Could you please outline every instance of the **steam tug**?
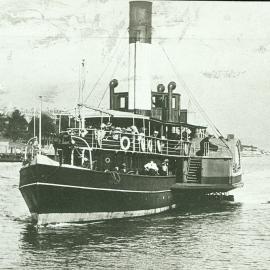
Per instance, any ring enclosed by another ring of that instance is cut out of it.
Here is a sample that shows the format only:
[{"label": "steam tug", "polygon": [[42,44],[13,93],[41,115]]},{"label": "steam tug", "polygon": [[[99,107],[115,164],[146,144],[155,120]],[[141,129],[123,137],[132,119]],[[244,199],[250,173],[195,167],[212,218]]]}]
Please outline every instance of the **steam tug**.
[{"label": "steam tug", "polygon": [[28,144],[24,162],[20,172],[20,190],[35,222],[42,224],[65,222],[79,222],[140,216],[159,213],[176,207],[187,201],[199,199],[209,194],[225,193],[242,185],[241,178],[240,143],[232,134],[227,137],[209,135],[205,126],[193,125],[187,122],[187,110],[181,108],[180,103],[181,95],[175,92],[176,82],[169,82],[166,88],[163,84],[158,84],[155,90],[151,90],[151,82],[147,77],[146,67],[149,62],[147,58],[151,49],[152,3],[145,1],[134,1],[129,3],[130,7],[129,34],[129,45],[131,64],[130,76],[134,79],[127,92],[118,89],[118,82],[115,78],[109,83],[110,99],[110,109],[102,109],[79,104],[78,128],[73,127],[59,134],[55,139],[52,154],[43,153],[40,140],[37,148],[34,137]]}]

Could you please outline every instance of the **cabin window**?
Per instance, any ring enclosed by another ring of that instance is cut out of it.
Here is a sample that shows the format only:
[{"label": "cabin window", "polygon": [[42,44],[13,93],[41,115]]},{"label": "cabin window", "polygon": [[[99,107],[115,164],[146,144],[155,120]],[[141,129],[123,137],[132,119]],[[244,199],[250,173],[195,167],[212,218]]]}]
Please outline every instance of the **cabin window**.
[{"label": "cabin window", "polygon": [[125,97],[120,97],[120,108],[125,108]]},{"label": "cabin window", "polygon": [[157,96],[153,96],[152,99],[153,108],[162,108],[164,106],[164,102],[163,97],[162,95],[155,95]]},{"label": "cabin window", "polygon": [[174,96],[172,99],[172,109],[175,109],[176,107],[176,98]]},{"label": "cabin window", "polygon": [[152,99],[153,108],[157,107],[155,106],[156,104],[156,96],[153,96]]}]

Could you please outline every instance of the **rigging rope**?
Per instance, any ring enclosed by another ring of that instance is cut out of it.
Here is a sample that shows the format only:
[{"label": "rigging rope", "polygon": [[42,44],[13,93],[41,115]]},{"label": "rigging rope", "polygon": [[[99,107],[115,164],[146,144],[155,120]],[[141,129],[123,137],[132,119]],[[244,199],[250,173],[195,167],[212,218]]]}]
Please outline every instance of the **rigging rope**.
[{"label": "rigging rope", "polygon": [[79,81],[78,86],[79,90],[78,103],[82,103],[83,99],[83,92],[85,85],[85,62],[84,62],[85,60],[83,59],[79,66]]},{"label": "rigging rope", "polygon": [[105,110],[97,108],[83,104],[80,104],[83,106],[88,109],[100,112],[104,113],[110,116],[114,116],[113,115]]},{"label": "rigging rope", "polygon": [[216,134],[218,138],[226,147],[230,152],[232,154],[230,147],[228,145],[223,139],[224,138],[222,134],[219,130],[211,120],[201,106],[194,96],[190,89],[189,89],[184,81],[178,72],[174,64],[171,60],[163,46],[161,46],[164,53],[167,59],[171,65],[174,72],[182,86],[191,99],[194,103],[198,110],[209,124],[213,130]]},{"label": "rigging rope", "polygon": [[114,48],[112,52],[111,53],[111,57],[110,55],[109,60],[103,71],[97,80],[93,87],[89,92],[89,93],[86,98],[85,97],[84,103],[86,103],[88,99],[92,94],[100,82],[110,65],[112,64],[113,60],[113,59],[116,55],[117,54],[121,44],[123,41],[123,40],[120,35],[120,37],[118,37],[119,42],[118,43]]},{"label": "rigging rope", "polygon": [[78,102],[76,103],[80,103],[81,101],[81,64],[79,64],[78,77],[79,77],[78,86],[79,93],[78,98]]},{"label": "rigging rope", "polygon": [[[120,66],[121,62],[123,59],[123,57],[127,49],[127,47],[125,47],[120,56],[120,59],[116,62],[113,72],[112,77],[114,77],[114,75],[117,71]],[[99,108],[109,88],[109,84],[108,84],[104,92],[100,101],[98,105],[98,109]]]}]

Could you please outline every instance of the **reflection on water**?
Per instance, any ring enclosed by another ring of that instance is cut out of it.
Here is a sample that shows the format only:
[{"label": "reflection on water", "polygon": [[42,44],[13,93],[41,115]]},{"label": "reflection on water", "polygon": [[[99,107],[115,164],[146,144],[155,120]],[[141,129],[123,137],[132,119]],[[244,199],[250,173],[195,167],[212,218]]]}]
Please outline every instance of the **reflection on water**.
[{"label": "reflection on water", "polygon": [[[239,218],[241,204],[221,204],[217,206],[207,205],[198,209],[191,209],[190,213],[176,210],[166,213],[153,216],[143,217],[131,219],[106,221],[81,224],[67,224],[49,225],[45,227],[37,227],[30,224],[26,226],[24,231],[21,234],[22,240],[30,244],[32,248],[40,247],[40,243],[42,242],[44,248],[54,246],[56,245],[64,239],[68,239],[68,249],[71,243],[75,246],[82,244],[98,245],[105,242],[108,244],[115,244],[115,241],[119,242],[120,239],[127,238],[131,241],[135,241],[139,238],[144,237],[148,237],[153,234],[161,235],[165,233],[173,234],[178,230],[180,234],[189,229],[189,231],[200,224],[203,216],[207,221],[206,227],[210,224],[216,224],[225,220],[230,223],[230,219]],[[55,231],[58,233],[54,235]]]},{"label": "reflection on water", "polygon": [[[68,263],[69,266],[82,266],[86,267],[90,265],[98,267],[114,265],[118,268],[125,268],[128,263],[143,268],[148,266],[150,260],[153,267],[157,267],[161,264],[162,268],[166,268],[166,264],[174,262],[174,257],[178,259],[187,256],[197,257],[204,248],[211,248],[213,233],[220,229],[220,227],[228,227],[228,232],[231,231],[232,224],[236,223],[235,219],[240,219],[239,215],[241,211],[241,204],[223,204],[218,206],[208,205],[185,212],[173,211],[159,215],[148,217],[123,220],[118,220],[76,225],[54,225],[45,227],[37,228],[31,225],[26,226],[20,235],[22,244],[22,251],[21,258],[24,262],[28,257],[33,264],[32,252],[38,252],[39,256],[36,261],[45,260],[49,257],[56,259],[49,262],[54,266],[60,267],[64,263]],[[165,258],[171,258],[168,263]]]},{"label": "reflection on water", "polygon": [[61,224],[38,228],[32,225],[29,220],[29,214],[18,191],[18,173],[19,165],[1,165],[0,194],[0,230],[2,238],[0,245],[0,268],[9,269],[99,269],[103,268],[114,269],[265,269],[269,268],[270,234],[270,206],[267,202],[270,198],[269,162],[270,158],[266,159],[262,165],[259,159],[252,160],[246,160],[246,165],[249,169],[244,177],[245,185],[243,189],[234,192],[237,201],[233,203],[215,203],[195,205],[185,211],[177,209],[169,212],[147,217],[80,224]]}]

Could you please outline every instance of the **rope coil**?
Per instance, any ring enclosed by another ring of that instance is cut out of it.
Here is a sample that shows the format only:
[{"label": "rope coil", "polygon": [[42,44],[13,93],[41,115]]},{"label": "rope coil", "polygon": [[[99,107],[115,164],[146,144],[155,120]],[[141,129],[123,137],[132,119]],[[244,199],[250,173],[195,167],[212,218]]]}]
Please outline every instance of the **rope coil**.
[{"label": "rope coil", "polygon": [[111,171],[109,172],[112,178],[112,183],[115,184],[119,184],[121,181],[121,177],[119,173],[115,171]]}]

